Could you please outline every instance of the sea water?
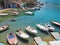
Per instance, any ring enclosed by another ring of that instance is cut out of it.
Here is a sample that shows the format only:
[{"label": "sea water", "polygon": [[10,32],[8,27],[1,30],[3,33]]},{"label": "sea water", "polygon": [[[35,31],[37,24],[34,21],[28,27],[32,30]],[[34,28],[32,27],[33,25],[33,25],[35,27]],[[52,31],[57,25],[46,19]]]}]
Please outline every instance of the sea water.
[{"label": "sea water", "polygon": [[[16,34],[16,30],[21,28],[24,32],[28,34],[25,30],[25,26],[28,25],[29,25],[35,28],[35,29],[39,32],[35,35],[40,37],[43,38],[49,38],[50,36],[51,35],[44,33],[46,32],[43,32],[38,29],[37,30],[36,24],[40,24],[39,23],[43,25],[46,23],[50,23],[53,27],[54,26],[55,30],[53,31],[60,32],[60,28],[57,27],[53,25],[51,22],[53,20],[60,22],[60,0],[39,0],[37,1],[44,2],[48,2],[43,6],[41,6],[43,7],[39,10],[34,11],[34,15],[33,16],[23,15],[25,16],[20,16],[16,17],[16,22],[10,22],[10,20],[8,19],[3,22],[0,22],[0,26],[1,26],[8,23],[10,24],[9,29],[4,32],[0,33],[0,42],[2,42],[6,44],[7,45],[8,45],[7,41],[6,37],[7,39],[7,33],[8,35],[11,31],[12,32]],[[28,42],[24,42],[26,41],[20,39],[18,42],[18,45],[33,45],[32,42],[33,42],[33,38],[36,36],[29,34],[30,38],[29,37]]]}]

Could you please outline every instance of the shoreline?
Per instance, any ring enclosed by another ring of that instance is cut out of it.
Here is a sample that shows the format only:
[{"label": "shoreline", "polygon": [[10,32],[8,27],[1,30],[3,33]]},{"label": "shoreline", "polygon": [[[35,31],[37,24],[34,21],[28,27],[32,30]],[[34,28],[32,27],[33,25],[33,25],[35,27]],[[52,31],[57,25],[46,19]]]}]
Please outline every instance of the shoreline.
[{"label": "shoreline", "polygon": [[[0,16],[0,21],[2,22],[8,20],[6,19],[14,18],[19,16],[23,16],[24,12],[23,13],[20,9],[18,10],[18,8],[8,8],[6,9],[0,10],[0,13],[7,13],[9,15],[5,16]],[[19,11],[19,14],[15,16],[12,15],[10,11],[11,10],[18,11]],[[3,18],[3,19],[2,20],[2,18]]]},{"label": "shoreline", "polygon": [[2,13],[2,12],[10,10],[9,8],[5,9],[0,10],[0,13]]}]

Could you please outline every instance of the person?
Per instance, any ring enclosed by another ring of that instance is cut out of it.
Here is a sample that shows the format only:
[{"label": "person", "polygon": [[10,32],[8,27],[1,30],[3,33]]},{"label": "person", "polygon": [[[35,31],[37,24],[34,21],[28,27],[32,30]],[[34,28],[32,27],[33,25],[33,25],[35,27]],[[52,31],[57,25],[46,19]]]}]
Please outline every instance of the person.
[{"label": "person", "polygon": [[10,35],[14,34],[10,32]]},{"label": "person", "polygon": [[4,28],[4,27],[5,26],[1,27]]},{"label": "person", "polygon": [[16,31],[19,32],[19,30]]}]

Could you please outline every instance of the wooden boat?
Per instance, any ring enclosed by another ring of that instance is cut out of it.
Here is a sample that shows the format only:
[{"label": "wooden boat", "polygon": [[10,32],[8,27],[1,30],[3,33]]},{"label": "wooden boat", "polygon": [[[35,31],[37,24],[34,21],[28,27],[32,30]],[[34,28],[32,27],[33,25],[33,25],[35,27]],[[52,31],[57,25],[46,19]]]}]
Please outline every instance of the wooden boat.
[{"label": "wooden boat", "polygon": [[0,16],[8,16],[8,13],[0,13]]},{"label": "wooden boat", "polygon": [[54,24],[60,26],[60,23],[55,21],[50,21]]},{"label": "wooden boat", "polygon": [[11,15],[18,15],[20,13],[16,11],[11,13],[13,14]]},{"label": "wooden boat", "polygon": [[12,33],[11,33],[7,35],[7,40],[10,45],[16,45],[18,41],[16,35]]},{"label": "wooden boat", "polygon": [[4,31],[9,28],[9,24],[7,24],[5,25],[0,27],[0,32],[3,31]]},{"label": "wooden boat", "polygon": [[30,15],[34,14],[34,13],[29,11],[27,12],[24,13]]},{"label": "wooden boat", "polygon": [[26,31],[27,31],[33,34],[37,34],[36,28],[35,30],[34,28],[30,26],[27,26],[25,27]]},{"label": "wooden boat", "polygon": [[48,44],[39,37],[35,37],[34,39],[35,45],[46,45]]},{"label": "wooden boat", "polygon": [[49,45],[60,45],[60,41],[49,41]]},{"label": "wooden boat", "polygon": [[55,29],[52,25],[48,24],[45,24],[45,25],[49,30],[54,31]]},{"label": "wooden boat", "polygon": [[39,6],[35,6],[36,11],[37,10],[40,10],[40,7]]},{"label": "wooden boat", "polygon": [[24,12],[28,11],[26,8],[22,7],[22,9]]},{"label": "wooden boat", "polygon": [[46,27],[40,24],[36,24],[37,27],[43,31],[47,31],[50,30]]},{"label": "wooden boat", "polygon": [[14,18],[10,18],[10,21],[16,21],[16,19]]},{"label": "wooden boat", "polygon": [[17,30],[16,34],[20,37],[24,39],[28,39],[29,37],[29,35],[25,33],[20,29],[18,30]]}]

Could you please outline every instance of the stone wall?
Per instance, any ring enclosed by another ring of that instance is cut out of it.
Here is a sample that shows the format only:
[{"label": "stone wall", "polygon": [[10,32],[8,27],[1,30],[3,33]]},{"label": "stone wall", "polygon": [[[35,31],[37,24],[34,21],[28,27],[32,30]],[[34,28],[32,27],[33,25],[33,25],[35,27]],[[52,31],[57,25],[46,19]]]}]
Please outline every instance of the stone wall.
[{"label": "stone wall", "polygon": [[4,7],[7,8],[8,8],[10,4],[18,4],[22,3],[22,0],[4,0]]}]

